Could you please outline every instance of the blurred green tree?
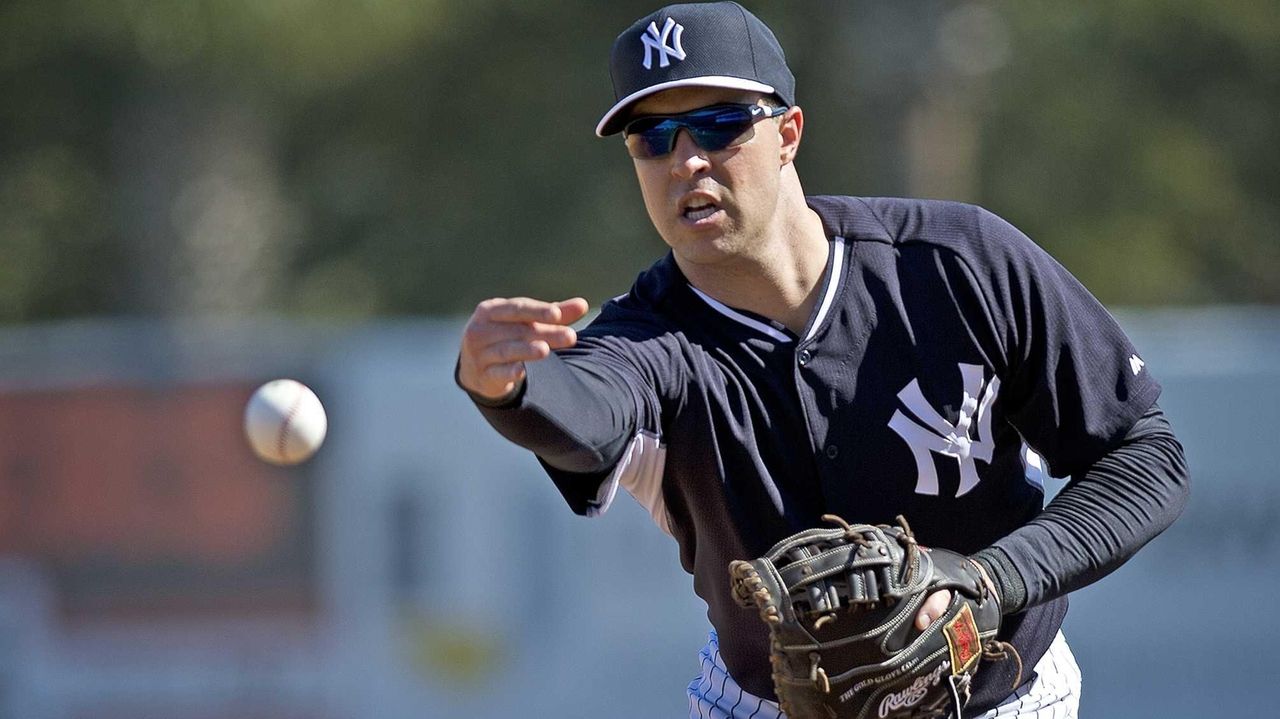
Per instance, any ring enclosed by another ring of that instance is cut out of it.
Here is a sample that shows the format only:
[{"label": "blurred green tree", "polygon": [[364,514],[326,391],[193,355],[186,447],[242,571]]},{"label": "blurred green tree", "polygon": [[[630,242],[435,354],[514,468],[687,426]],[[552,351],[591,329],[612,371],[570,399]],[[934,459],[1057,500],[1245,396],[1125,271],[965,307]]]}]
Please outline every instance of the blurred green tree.
[{"label": "blurred green tree", "polygon": [[1280,5],[1249,0],[1149,2],[1125,0],[1065,5],[1045,2],[1000,4],[1013,30],[1015,60],[1000,74],[983,130],[982,178],[984,199],[1006,208],[1015,220],[1107,300],[1130,304],[1280,301],[1280,171]]},{"label": "blurred green tree", "polygon": [[[632,275],[664,250],[645,217],[627,159],[615,138],[599,141],[590,132],[611,96],[605,59],[614,35],[655,2],[517,2],[513,0],[205,0],[171,3],[136,0],[8,0],[0,8],[0,319],[15,322],[101,314],[237,314],[272,312],[321,317],[464,312],[490,294],[584,295],[597,302],[626,288]],[[1126,304],[1278,301],[1280,202],[1276,137],[1280,137],[1280,6],[1246,0],[1142,2],[783,2],[748,3],[777,30],[792,62],[809,125],[799,163],[809,192],[940,195],[982,203],[1024,228],[1106,301]]]}]

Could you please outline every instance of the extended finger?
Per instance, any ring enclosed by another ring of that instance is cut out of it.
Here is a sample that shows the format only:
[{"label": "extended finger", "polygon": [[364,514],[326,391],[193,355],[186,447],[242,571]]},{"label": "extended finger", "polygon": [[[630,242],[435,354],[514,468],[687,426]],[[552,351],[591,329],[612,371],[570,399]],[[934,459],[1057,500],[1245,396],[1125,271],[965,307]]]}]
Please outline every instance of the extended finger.
[{"label": "extended finger", "polygon": [[551,349],[560,349],[573,346],[577,339],[577,333],[573,328],[566,325],[560,325],[540,323],[535,323],[530,326],[532,338],[547,342]]},{"label": "extended finger", "polygon": [[493,344],[483,350],[480,354],[480,365],[487,368],[497,365],[520,362],[541,360],[550,354],[551,349],[547,342],[540,340],[527,341],[519,340],[512,340]]},{"label": "extended finger", "polygon": [[477,314],[490,321],[499,322],[539,322],[561,324],[562,310],[558,303],[544,301],[523,297],[486,300],[477,307]]},{"label": "extended finger", "polygon": [[561,301],[556,303],[561,311],[561,317],[560,322],[563,324],[571,324],[583,318],[589,309],[589,304],[584,298],[578,297]]},{"label": "extended finger", "polygon": [[482,351],[489,346],[505,342],[516,341],[532,342],[538,340],[546,342],[551,348],[556,349],[572,346],[576,341],[576,333],[571,327],[555,324],[536,322],[527,323],[513,322],[477,322],[468,327],[463,341],[476,351]]}]

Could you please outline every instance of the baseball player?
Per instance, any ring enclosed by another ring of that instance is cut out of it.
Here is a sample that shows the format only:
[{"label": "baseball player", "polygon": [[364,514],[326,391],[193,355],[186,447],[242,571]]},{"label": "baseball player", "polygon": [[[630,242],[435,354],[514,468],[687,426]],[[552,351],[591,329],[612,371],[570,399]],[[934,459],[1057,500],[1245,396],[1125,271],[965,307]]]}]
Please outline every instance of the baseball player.
[{"label": "baseball player", "polygon": [[[1004,614],[1000,638],[1016,647],[1029,671],[1011,694],[1016,668],[996,662],[976,676],[968,716],[1075,716],[1080,674],[1060,631],[1069,592],[1109,574],[1173,521],[1187,501],[1189,482],[1181,449],[1156,402],[1161,387],[1112,317],[1067,271],[1010,224],[975,205],[904,199],[805,196],[795,164],[806,122],[782,48],[762,21],[734,2],[667,6],[639,20],[616,38],[609,60],[616,101],[598,122],[597,136],[621,134],[653,225],[670,249],[579,333],[569,326],[589,311],[585,300],[490,299],[479,304],[463,332],[456,378],[497,432],[534,452],[575,513],[604,514],[621,486],[675,539],[714,629],[702,654],[702,674],[688,687],[692,717],[779,717],[768,662],[768,634],[755,613],[733,602],[726,567],[732,559],[759,556],[775,542],[833,513],[858,522],[885,523],[904,514],[922,543],[966,554],[985,574]],[[1039,468],[1072,481],[1044,508]],[[943,592],[927,600],[914,624],[925,629],[947,601]]]}]

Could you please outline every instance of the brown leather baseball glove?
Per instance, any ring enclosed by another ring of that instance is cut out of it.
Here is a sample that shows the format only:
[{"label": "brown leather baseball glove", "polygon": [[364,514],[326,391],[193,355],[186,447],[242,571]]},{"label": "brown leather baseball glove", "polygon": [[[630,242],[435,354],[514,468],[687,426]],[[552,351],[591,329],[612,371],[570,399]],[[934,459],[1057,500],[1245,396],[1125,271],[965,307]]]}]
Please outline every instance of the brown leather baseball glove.
[{"label": "brown leather baseball glove", "polygon": [[[806,530],[780,541],[762,558],[730,563],[734,594],[740,605],[757,607],[770,630],[773,680],[782,710],[789,719],[876,719],[960,716],[969,696],[969,685],[984,658],[1018,657],[1011,646],[995,639],[1002,618],[998,603],[987,587],[976,565],[964,556],[946,550],[920,548],[902,516],[896,526],[851,524],[831,514],[822,518],[839,526]],[[942,588],[952,592],[946,612],[921,633],[913,623],[927,596]]]}]

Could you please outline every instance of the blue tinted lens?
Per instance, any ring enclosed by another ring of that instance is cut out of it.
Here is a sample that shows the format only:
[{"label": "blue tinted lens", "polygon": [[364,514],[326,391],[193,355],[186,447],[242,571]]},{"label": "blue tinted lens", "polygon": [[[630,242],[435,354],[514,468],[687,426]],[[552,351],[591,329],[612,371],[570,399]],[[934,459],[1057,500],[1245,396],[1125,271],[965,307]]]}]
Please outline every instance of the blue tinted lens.
[{"label": "blue tinted lens", "polygon": [[749,139],[754,120],[775,116],[784,112],[785,108],[770,109],[752,105],[720,105],[671,116],[655,116],[639,118],[626,126],[624,136],[630,154],[637,158],[652,158],[666,155],[674,149],[676,136],[681,129],[688,131],[697,145],[705,151],[719,151]]}]

